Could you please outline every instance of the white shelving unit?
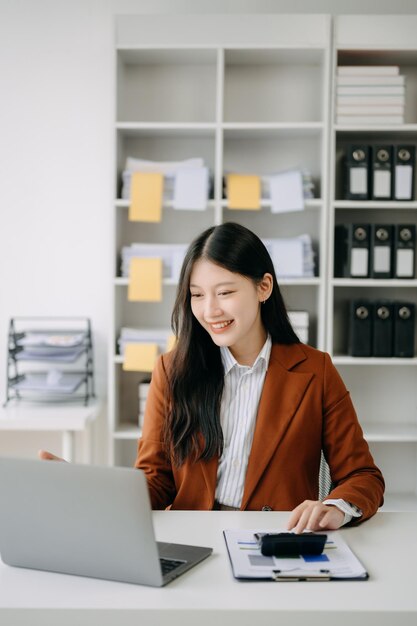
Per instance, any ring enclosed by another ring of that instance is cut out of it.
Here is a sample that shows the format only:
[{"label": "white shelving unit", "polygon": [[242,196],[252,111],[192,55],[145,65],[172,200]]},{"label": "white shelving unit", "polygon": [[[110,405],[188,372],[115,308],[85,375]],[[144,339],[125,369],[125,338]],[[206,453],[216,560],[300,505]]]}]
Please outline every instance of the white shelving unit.
[{"label": "white shelving unit", "polygon": [[417,143],[417,41],[415,35],[417,24],[417,16],[351,16],[336,17],[334,33],[332,102],[331,121],[335,118],[335,78],[337,65],[399,65],[401,74],[406,74],[406,124],[395,126],[340,126],[331,122],[329,244],[327,315],[327,348],[350,391],[366,436],[377,464],[381,467],[386,481],[385,510],[417,510],[417,358],[406,359],[392,358],[356,358],[347,355],[347,329],[348,325],[347,302],[353,298],[365,296],[370,300],[385,299],[412,301],[417,304],[417,280],[342,279],[333,277],[334,233],[335,224],[360,222],[373,223],[417,223],[417,202],[349,201],[342,199],[342,154],[347,143]]},{"label": "white shelving unit", "polygon": [[[327,253],[328,170],[331,34],[330,17],[321,15],[263,15],[239,16],[238,29],[235,16],[119,16],[116,23],[115,72],[116,76],[115,161],[113,299],[109,373],[109,419],[110,463],[131,466],[136,456],[136,441],[140,433],[137,423],[137,385],[146,375],[140,372],[124,372],[116,347],[121,327],[151,328],[156,326],[168,329],[176,286],[170,281],[163,282],[163,302],[158,304],[127,302],[127,279],[120,277],[118,257],[122,246],[137,242],[158,243],[188,243],[205,228],[228,221],[236,221],[254,230],[261,238],[282,237],[310,234],[317,254],[315,278],[280,281],[288,308],[308,310],[310,317],[310,342],[321,349],[325,348]],[[128,221],[128,201],[120,199],[121,173],[127,156],[155,160],[177,160],[202,156],[214,177],[214,195],[204,212],[176,211],[170,202],[164,204],[162,222],[154,224]],[[293,167],[311,170],[316,187],[314,199],[306,202],[305,212],[272,215],[269,201],[263,200],[259,211],[229,210],[222,194],[224,175],[228,173],[269,174]]]}]

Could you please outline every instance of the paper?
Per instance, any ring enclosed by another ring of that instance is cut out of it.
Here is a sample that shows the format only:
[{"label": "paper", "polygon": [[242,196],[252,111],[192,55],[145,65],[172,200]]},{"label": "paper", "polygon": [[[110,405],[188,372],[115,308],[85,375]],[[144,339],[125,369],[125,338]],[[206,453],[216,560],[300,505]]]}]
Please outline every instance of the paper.
[{"label": "paper", "polygon": [[351,167],[349,171],[349,189],[351,194],[367,194],[367,179],[368,177],[367,168],[357,167]]},{"label": "paper", "polygon": [[150,173],[136,172],[132,174],[131,189],[131,197],[129,211],[129,220],[133,221],[156,222],[161,222],[163,187],[163,175],[160,173]]},{"label": "paper", "polygon": [[292,239],[282,239],[278,242],[273,244],[273,258],[274,266],[276,271],[277,277],[302,277],[305,275],[304,268],[304,252],[302,239],[297,238]]},{"label": "paper", "polygon": [[[326,531],[327,541],[322,554],[318,556],[303,556],[292,558],[267,557],[262,555],[257,541],[254,535],[262,531],[256,530],[240,530],[225,530],[224,534],[234,575],[235,578],[279,580],[277,573],[281,574],[284,579],[293,578],[297,580],[304,577],[311,579],[319,579],[326,575],[331,579],[365,579],[369,576],[363,566],[337,531]],[[275,533],[286,531],[274,529],[265,532]]]},{"label": "paper", "polygon": [[395,199],[410,200],[412,199],[412,182],[413,170],[412,166],[407,165],[403,166],[398,164],[395,168]]},{"label": "paper", "polygon": [[167,342],[167,346],[166,348],[167,352],[171,351],[175,346],[177,339],[175,335],[173,334],[172,334],[168,337]]},{"label": "paper", "polygon": [[301,171],[294,170],[280,173],[271,177],[270,182],[271,212],[276,213],[299,211],[304,209],[303,181]]},{"label": "paper", "polygon": [[136,301],[159,302],[162,300],[162,258],[132,258],[130,264],[130,272],[128,290],[128,301]]},{"label": "paper", "polygon": [[145,343],[141,344],[135,343],[137,344],[128,344],[125,346],[125,350],[123,366],[123,371],[133,371],[150,372],[153,370],[158,354],[158,348],[157,344],[151,343]]},{"label": "paper", "polygon": [[227,176],[227,187],[228,209],[249,210],[260,210],[261,183],[260,176],[231,174]]},{"label": "paper", "polygon": [[179,169],[175,178],[173,206],[174,209],[189,210],[205,210],[207,207],[209,180],[208,168],[204,167],[190,169]]}]

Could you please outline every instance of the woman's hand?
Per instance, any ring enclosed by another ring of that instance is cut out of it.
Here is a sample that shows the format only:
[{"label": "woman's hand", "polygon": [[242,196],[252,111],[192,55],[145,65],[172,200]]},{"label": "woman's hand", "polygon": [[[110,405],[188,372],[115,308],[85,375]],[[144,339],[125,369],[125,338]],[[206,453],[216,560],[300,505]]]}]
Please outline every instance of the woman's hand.
[{"label": "woman's hand", "polygon": [[287,530],[293,530],[297,534],[301,533],[306,529],[311,531],[328,530],[336,530],[343,524],[344,518],[344,513],[334,505],[326,505],[319,501],[305,500],[292,511],[287,526]]},{"label": "woman's hand", "polygon": [[38,457],[42,460],[65,462],[65,460],[45,450],[39,450],[38,453]]}]

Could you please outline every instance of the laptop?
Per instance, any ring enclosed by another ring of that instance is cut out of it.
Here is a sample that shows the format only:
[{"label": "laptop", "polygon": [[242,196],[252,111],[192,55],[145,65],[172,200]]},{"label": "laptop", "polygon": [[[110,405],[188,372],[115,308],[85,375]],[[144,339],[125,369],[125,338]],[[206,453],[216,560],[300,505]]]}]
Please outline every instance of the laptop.
[{"label": "laptop", "polygon": [[178,577],[211,554],[212,548],[155,542],[147,484],[143,471],[131,468],[100,467],[48,461],[0,458],[0,552],[3,562],[9,565],[159,587]]}]

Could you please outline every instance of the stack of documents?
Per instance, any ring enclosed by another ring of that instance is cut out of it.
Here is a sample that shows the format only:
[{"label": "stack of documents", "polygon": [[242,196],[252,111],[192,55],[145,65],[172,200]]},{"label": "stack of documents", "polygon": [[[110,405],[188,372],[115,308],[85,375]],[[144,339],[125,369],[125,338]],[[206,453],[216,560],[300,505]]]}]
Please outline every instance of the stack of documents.
[{"label": "stack of documents", "polygon": [[24,336],[17,340],[16,344],[20,350],[16,355],[16,359],[20,361],[42,361],[71,363],[76,361],[86,350],[86,334],[77,332],[60,334],[40,332],[26,332]]},{"label": "stack of documents", "polygon": [[42,392],[47,396],[51,394],[71,394],[75,392],[82,383],[86,382],[86,374],[74,372],[62,372],[58,370],[51,370],[46,373],[30,373],[23,375],[22,379],[18,380],[13,386],[17,391],[25,391]]},{"label": "stack of documents", "polygon": [[288,311],[288,316],[291,324],[296,334],[302,343],[308,343],[309,331],[309,315],[307,311]]},{"label": "stack of documents", "polygon": [[[256,537],[260,532],[255,530],[236,530],[224,530],[224,535],[233,572],[234,578],[252,580],[291,581],[346,580],[364,580],[368,579],[368,573],[344,540],[339,531],[326,531],[327,539],[322,555],[309,555],[287,558],[289,557],[262,556],[260,545]],[[276,533],[281,531],[275,529],[262,532]]]},{"label": "stack of documents", "polygon": [[139,329],[123,327],[118,340],[119,352],[124,357],[127,344],[156,344],[160,353],[166,352],[169,341],[172,334],[172,331],[168,329]]},{"label": "stack of documents", "polygon": [[272,259],[277,277],[280,278],[305,278],[314,277],[315,273],[314,253],[312,244],[311,235],[304,234],[297,237],[291,238],[269,239],[264,239],[263,241]]},{"label": "stack of documents", "polygon": [[148,174],[160,173],[163,177],[163,202],[172,202],[175,209],[202,210],[206,208],[210,190],[210,181],[209,172],[202,158],[192,158],[181,161],[172,161],[166,162],[152,161],[128,157],[122,175],[122,199],[131,199],[132,177],[137,172]]},{"label": "stack of documents", "polygon": [[139,403],[138,420],[138,424],[140,428],[143,426],[143,422],[146,405],[150,384],[148,380],[147,382],[143,382],[139,383],[138,388],[138,399]]},{"label": "stack of documents", "polygon": [[405,97],[405,75],[400,75],[398,66],[341,66],[337,68],[336,117],[336,123],[341,124],[404,124]]},{"label": "stack of documents", "polygon": [[130,274],[130,263],[133,258],[162,258],[163,268],[162,274],[163,279],[178,282],[181,268],[188,245],[186,244],[156,244],[134,243],[129,246],[123,247],[121,253],[121,275],[127,278]]}]

